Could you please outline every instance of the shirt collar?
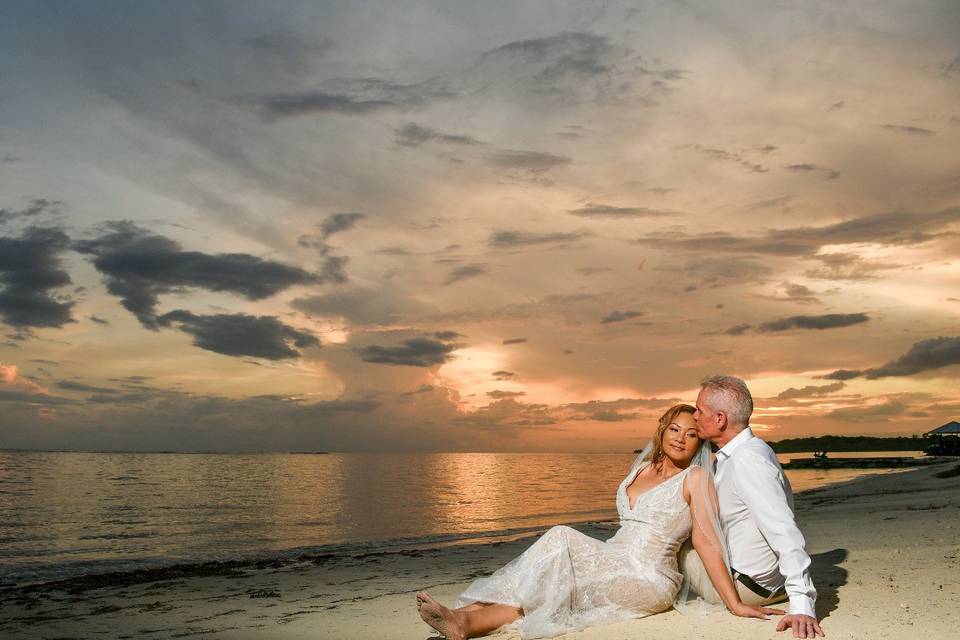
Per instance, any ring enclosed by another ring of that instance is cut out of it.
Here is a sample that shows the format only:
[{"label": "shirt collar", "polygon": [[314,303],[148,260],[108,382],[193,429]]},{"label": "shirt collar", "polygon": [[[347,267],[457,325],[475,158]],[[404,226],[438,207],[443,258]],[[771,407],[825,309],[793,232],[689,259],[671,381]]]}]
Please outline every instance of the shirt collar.
[{"label": "shirt collar", "polygon": [[717,451],[718,459],[726,459],[732,456],[735,451],[754,436],[749,426],[744,428],[730,441]]}]

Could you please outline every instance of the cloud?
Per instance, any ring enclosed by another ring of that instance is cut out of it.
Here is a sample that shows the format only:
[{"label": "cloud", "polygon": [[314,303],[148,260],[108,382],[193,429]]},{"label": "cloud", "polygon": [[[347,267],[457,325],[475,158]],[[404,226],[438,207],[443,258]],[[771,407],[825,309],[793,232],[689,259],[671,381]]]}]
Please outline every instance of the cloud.
[{"label": "cloud", "polygon": [[411,396],[431,392],[436,388],[429,384],[424,383],[420,385],[418,389],[401,393],[402,396]]},{"label": "cloud", "polygon": [[830,384],[817,386],[818,385],[810,385],[799,388],[789,388],[777,395],[777,400],[787,400],[810,397],[821,397],[840,390],[844,388],[845,384],[843,381]]},{"label": "cloud", "polygon": [[838,178],[841,172],[811,163],[799,163],[797,164],[790,164],[784,165],[784,168],[793,172],[820,172],[824,174],[826,180],[832,180]]},{"label": "cloud", "polygon": [[335,213],[329,216],[319,225],[322,238],[326,239],[333,234],[349,230],[353,228],[359,220],[365,218],[365,214],[356,212],[350,212],[348,213]]},{"label": "cloud", "polygon": [[405,340],[399,346],[386,346],[372,345],[353,348],[364,361],[374,363],[405,366],[426,367],[444,363],[452,359],[451,353],[464,345],[437,341],[424,336]]},{"label": "cloud", "polygon": [[487,396],[493,399],[497,399],[517,397],[522,396],[527,394],[524,392],[518,392],[498,390],[495,390],[486,392]]},{"label": "cloud", "polygon": [[497,371],[493,372],[494,379],[500,381],[508,381],[516,379],[518,376],[516,373],[508,371],[502,370]]},{"label": "cloud", "polygon": [[498,47],[485,53],[483,58],[500,57],[518,58],[540,65],[538,76],[543,81],[554,81],[560,76],[571,74],[577,76],[588,76],[606,74],[610,69],[606,59],[613,50],[606,37],[582,32],[570,32],[542,38],[519,40]]},{"label": "cloud", "polygon": [[663,210],[652,209],[645,207],[619,207],[595,203],[588,203],[583,207],[567,211],[570,213],[582,217],[631,218],[641,218],[660,217],[678,215],[678,212]]},{"label": "cloud", "polygon": [[928,136],[935,135],[935,131],[924,128],[904,125],[888,124],[880,125],[885,129],[916,136]]},{"label": "cloud", "polygon": [[448,273],[447,277],[442,285],[447,285],[464,280],[469,278],[478,276],[488,272],[487,266],[483,264],[475,264],[471,265],[464,265],[453,269]]},{"label": "cloud", "polygon": [[882,404],[870,405],[863,407],[849,407],[837,409],[826,414],[826,417],[847,422],[886,422],[888,418],[901,415],[907,411],[909,407],[902,402],[894,400],[888,400]]},{"label": "cloud", "polygon": [[502,342],[503,345],[517,344],[526,343],[528,339],[525,336],[520,338],[516,338],[504,339]]},{"label": "cloud", "polygon": [[61,256],[69,247],[69,237],[61,230],[48,228],[30,227],[19,237],[0,237],[0,316],[7,324],[17,328],[38,327],[60,327],[74,321],[71,316],[71,310],[75,303],[55,294],[55,290],[72,283],[69,274],[61,268]]},{"label": "cloud", "polygon": [[628,319],[642,316],[643,312],[628,310],[624,311],[616,310],[601,318],[600,322],[605,324],[608,323],[620,322]]},{"label": "cloud", "polygon": [[877,272],[902,268],[903,265],[866,260],[862,256],[848,253],[829,253],[827,254],[819,254],[813,257],[822,263],[822,267],[808,270],[803,273],[806,277],[819,279],[836,280],[865,281],[878,278]]},{"label": "cloud", "polygon": [[544,172],[550,169],[571,164],[571,157],[546,152],[522,150],[507,150],[499,151],[489,156],[488,160],[493,166],[509,169],[520,170],[532,173]]},{"label": "cloud", "polygon": [[866,322],[870,319],[866,313],[853,313],[851,314],[826,314],[813,316],[809,315],[800,315],[783,318],[762,323],[756,329],[761,332],[779,332],[794,329],[800,329],[821,330],[846,327]]},{"label": "cloud", "polygon": [[321,87],[313,91],[277,93],[262,96],[252,101],[267,121],[291,117],[317,114],[362,115],[388,110],[405,110],[422,107],[437,99],[454,97],[455,93],[440,80],[432,80],[411,84],[399,84],[376,78],[339,78],[324,82]]},{"label": "cloud", "polygon": [[611,411],[602,411],[591,414],[590,418],[594,420],[606,422],[617,422],[627,420],[634,419],[639,415],[635,413],[624,414]]},{"label": "cloud", "polygon": [[484,144],[472,136],[446,133],[410,122],[396,131],[396,143],[402,146],[417,147],[429,142],[434,142],[451,145],[462,146],[470,146]]},{"label": "cloud", "polygon": [[320,341],[311,334],[286,325],[273,316],[257,316],[242,314],[197,315],[185,310],[176,310],[156,318],[157,323],[162,326],[177,325],[180,330],[194,337],[193,345],[206,350],[230,356],[247,356],[275,360],[299,357],[301,353],[294,348],[320,347]]},{"label": "cloud", "polygon": [[608,272],[614,270],[609,267],[595,267],[587,266],[585,267],[581,267],[576,269],[576,271],[586,276],[592,276],[604,272]]},{"label": "cloud", "polygon": [[460,337],[467,337],[463,334],[459,333],[455,331],[447,330],[442,331],[435,331],[432,335],[436,338],[440,340],[448,341]]},{"label": "cloud", "polygon": [[21,218],[33,218],[48,213],[59,213],[62,202],[58,200],[38,199],[33,199],[27,206],[19,210],[3,208],[0,208],[0,224]]},{"label": "cloud", "polygon": [[593,236],[592,232],[585,230],[570,232],[563,232],[543,233],[508,230],[498,230],[490,235],[488,242],[493,248],[509,248],[521,246],[528,246],[559,243],[567,243]]},{"label": "cloud", "polygon": [[90,315],[89,319],[97,324],[106,325],[111,324],[108,320],[101,318],[95,315]]},{"label": "cloud", "polygon": [[115,222],[107,225],[108,231],[96,239],[74,242],[74,248],[81,253],[91,255],[94,266],[103,275],[109,293],[121,299],[121,304],[138,318],[142,325],[151,329],[159,329],[155,310],[161,294],[177,291],[187,287],[235,293],[251,300],[264,299],[295,285],[318,283],[331,279],[327,274],[313,274],[300,268],[242,253],[208,254],[195,251],[183,251],[179,243],[163,236],[151,233],[129,222]]},{"label": "cloud", "polygon": [[691,149],[703,155],[719,161],[734,163],[739,165],[751,172],[756,173],[765,173],[769,170],[762,165],[746,159],[740,154],[716,148],[708,148],[698,144],[678,147],[680,149]]},{"label": "cloud", "polygon": [[937,211],[913,213],[899,211],[864,216],[820,227],[797,227],[780,230],[772,230],[757,236],[738,236],[727,233],[685,234],[674,232],[670,234],[652,234],[633,240],[633,243],[657,247],[723,253],[749,253],[780,256],[813,257],[822,246],[835,244],[874,243],[886,245],[911,245],[930,241],[940,236],[943,229],[960,222],[960,206]]},{"label": "cloud", "polygon": [[734,336],[738,336],[742,335],[751,329],[752,325],[746,323],[742,323],[729,328],[723,331],[724,334]]},{"label": "cloud", "polygon": [[294,309],[315,317],[342,317],[354,324],[371,324],[388,325],[409,317],[415,316],[428,310],[425,304],[394,287],[383,285],[378,288],[356,287],[339,288],[323,294],[294,299],[290,304]]},{"label": "cloud", "polygon": [[783,297],[769,296],[765,299],[794,302],[802,304],[811,304],[820,302],[814,291],[803,285],[785,282],[782,285],[785,296]]},{"label": "cloud", "polygon": [[116,393],[118,390],[110,388],[94,386],[68,380],[64,380],[56,383],[57,387],[65,390],[107,394]]},{"label": "cloud", "polygon": [[950,366],[960,364],[960,336],[948,337],[942,336],[917,342],[902,356],[879,367],[863,370],[850,370],[840,369],[824,376],[825,379],[835,379],[842,380],[863,377],[870,379],[876,379],[888,377],[903,377]]}]

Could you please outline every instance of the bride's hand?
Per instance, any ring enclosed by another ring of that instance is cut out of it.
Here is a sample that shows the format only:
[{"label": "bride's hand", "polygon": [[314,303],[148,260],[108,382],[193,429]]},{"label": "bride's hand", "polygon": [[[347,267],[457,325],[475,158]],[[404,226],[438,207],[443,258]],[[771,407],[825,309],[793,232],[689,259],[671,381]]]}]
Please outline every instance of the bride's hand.
[{"label": "bride's hand", "polygon": [[739,603],[730,609],[731,613],[737,616],[742,617],[757,618],[766,620],[768,615],[783,615],[787,612],[779,609],[768,607],[751,606],[741,603]]}]

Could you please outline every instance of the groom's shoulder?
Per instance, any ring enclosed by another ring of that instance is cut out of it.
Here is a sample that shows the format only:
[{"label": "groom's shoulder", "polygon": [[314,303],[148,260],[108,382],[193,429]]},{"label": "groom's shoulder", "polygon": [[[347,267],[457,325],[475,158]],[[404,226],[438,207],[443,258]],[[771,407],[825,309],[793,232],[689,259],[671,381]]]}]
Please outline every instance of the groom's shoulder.
[{"label": "groom's shoulder", "polygon": [[754,435],[755,436],[748,440],[743,448],[745,453],[750,457],[757,458],[776,464],[776,466],[780,466],[775,453],[770,445],[761,438]]}]

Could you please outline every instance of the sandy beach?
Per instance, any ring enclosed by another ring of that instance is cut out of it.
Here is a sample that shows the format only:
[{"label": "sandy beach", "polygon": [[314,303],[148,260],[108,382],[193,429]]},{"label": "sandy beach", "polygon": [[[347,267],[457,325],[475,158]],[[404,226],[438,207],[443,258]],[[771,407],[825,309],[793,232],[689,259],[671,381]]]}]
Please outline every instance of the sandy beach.
[{"label": "sandy beach", "polygon": [[[427,639],[434,635],[419,619],[414,605],[414,592],[424,588],[448,604],[475,577],[485,575],[522,551],[531,541],[530,537],[509,542],[350,556],[308,556],[289,562],[229,563],[64,581],[22,589],[0,588],[0,636],[10,638],[179,638],[195,636],[231,638]],[[886,637],[936,640],[956,637],[955,605],[960,594],[960,464],[953,462],[905,472],[865,478],[797,495],[796,512],[813,560],[812,574],[819,592],[817,610],[829,639]],[[647,618],[588,629],[567,638],[696,638],[739,639],[790,637],[787,633],[775,634],[775,622],[741,619],[720,612],[705,616],[686,616],[670,611]],[[615,525],[602,523],[578,527],[594,536],[610,536]],[[497,637],[516,638],[518,633],[505,630]]]}]

